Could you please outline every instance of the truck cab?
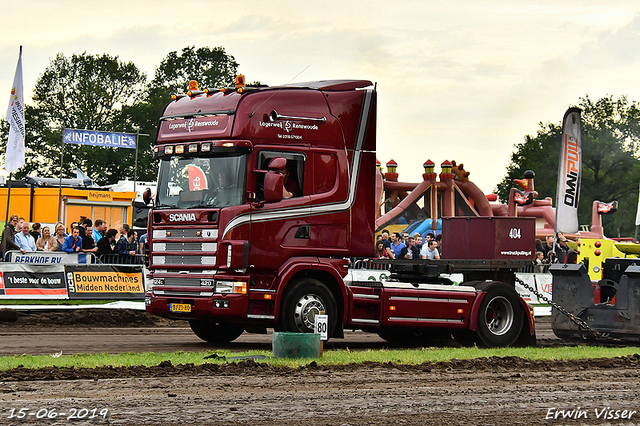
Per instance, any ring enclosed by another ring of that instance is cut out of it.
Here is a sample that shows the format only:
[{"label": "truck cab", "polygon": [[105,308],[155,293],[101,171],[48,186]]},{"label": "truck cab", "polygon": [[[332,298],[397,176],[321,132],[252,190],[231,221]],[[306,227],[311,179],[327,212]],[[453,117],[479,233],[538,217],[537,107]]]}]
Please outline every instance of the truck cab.
[{"label": "truck cab", "polygon": [[[192,90],[168,104],[161,119],[154,152],[160,161],[156,201],[149,218],[149,265],[152,287],[146,298],[148,312],[172,318],[189,319],[194,332],[207,340],[226,340],[248,328],[274,327],[294,331],[310,331],[309,310],[331,310],[330,330],[340,332],[347,296],[341,281],[347,272],[347,258],[355,256],[369,256],[373,253],[375,154],[375,92],[370,81],[361,80],[311,82],[282,87],[245,87],[240,84],[233,88]],[[301,282],[316,284],[315,296],[304,299],[309,293],[298,295]],[[302,297],[307,311],[301,313],[286,304],[298,304]],[[288,311],[289,319],[280,314]]]}]

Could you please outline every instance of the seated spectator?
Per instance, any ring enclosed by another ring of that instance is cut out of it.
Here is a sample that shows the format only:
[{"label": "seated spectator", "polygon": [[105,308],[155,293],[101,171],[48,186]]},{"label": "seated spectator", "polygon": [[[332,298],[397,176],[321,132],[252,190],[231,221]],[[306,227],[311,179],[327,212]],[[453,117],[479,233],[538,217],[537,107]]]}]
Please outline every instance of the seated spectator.
[{"label": "seated spectator", "polygon": [[405,231],[405,232],[402,233],[402,240],[401,240],[404,244],[408,244],[409,233]]},{"label": "seated spectator", "polygon": [[376,244],[376,246],[375,253],[373,258],[376,259],[389,259],[389,257],[387,251],[383,242],[379,240]]},{"label": "seated spectator", "polygon": [[49,226],[42,227],[42,235],[36,242],[36,249],[39,251],[55,251],[57,248],[57,242],[55,237],[50,234]]},{"label": "seated spectator", "polygon": [[23,222],[22,227],[22,232],[15,235],[15,242],[20,248],[23,253],[28,252],[35,252],[36,250],[35,240],[34,239],[29,232],[29,222]]},{"label": "seated spectator", "polygon": [[394,232],[391,236],[391,243],[388,251],[390,254],[391,259],[395,259],[399,258],[401,250],[405,247],[405,244],[401,242],[401,237],[400,233],[396,232]]},{"label": "seated spectator", "polygon": [[435,236],[433,232],[430,232],[426,234],[426,239],[425,244],[427,244],[430,240],[434,240],[435,238]]},{"label": "seated spectator", "polygon": [[80,236],[82,240],[82,252],[93,252],[93,253],[97,252],[97,248],[93,239],[92,234],[93,231],[92,226],[92,222],[90,218],[85,218],[82,222],[80,233]]},{"label": "seated spectator", "polygon": [[67,236],[65,232],[65,228],[63,224],[62,223],[58,223],[55,227],[56,233],[55,235],[56,245],[55,251],[62,251],[62,247]]},{"label": "seated spectator", "polygon": [[10,216],[8,223],[5,226],[2,235],[1,247],[3,257],[6,252],[14,250],[20,250],[20,246],[15,243],[15,233],[16,231],[15,226],[17,225],[19,218],[16,214]]},{"label": "seated spectator", "polygon": [[385,246],[385,248],[389,248],[390,246],[390,242],[389,237],[390,239],[390,234],[388,230],[387,229],[383,229],[381,233],[381,237],[383,242]]},{"label": "seated spectator", "polygon": [[558,263],[565,263],[566,258],[569,251],[570,250],[566,243],[567,243],[568,239],[559,233],[559,236],[557,240],[557,244],[555,248],[555,255]]},{"label": "seated spectator", "polygon": [[37,222],[36,222],[32,224],[30,233],[31,235],[34,239],[36,243],[41,236],[40,228],[41,230],[41,224]]},{"label": "seated spectator", "polygon": [[436,249],[436,244],[437,244],[435,240],[431,239],[432,240],[429,240],[427,244],[423,245],[423,249],[420,253],[422,259],[440,259],[439,253],[437,247]]},{"label": "seated spectator", "polygon": [[104,237],[99,239],[97,245],[97,255],[111,255],[116,254],[116,239],[117,231],[114,229],[109,229],[106,233]]},{"label": "seated spectator", "polygon": [[68,236],[65,240],[62,247],[62,251],[68,253],[74,253],[82,251],[82,240],[79,235],[80,235],[80,227],[76,226],[72,231],[71,235]]},{"label": "seated spectator", "polygon": [[122,224],[120,227],[119,231],[120,235],[119,239],[121,239],[124,237],[126,238],[128,232],[130,228],[128,224]]},{"label": "seated spectator", "polygon": [[61,222],[56,222],[54,226],[51,228],[52,232],[52,234],[55,238],[57,235],[59,225],[63,227],[63,231],[62,234],[65,239],[68,235],[66,232],[66,229],[63,223]]},{"label": "seated spectator", "polygon": [[23,232],[22,231],[22,225],[24,224],[25,220],[25,218],[23,217],[19,217],[18,222],[18,223],[15,227],[17,233]]},{"label": "seated spectator", "polygon": [[96,244],[100,239],[104,237],[107,230],[107,223],[101,219],[97,219],[94,223],[93,226],[94,224],[92,235],[93,239]]},{"label": "seated spectator", "polygon": [[140,237],[138,241],[139,243],[139,248],[138,252],[142,254],[146,254],[146,248],[147,232]]},{"label": "seated spectator", "polygon": [[438,250],[440,256],[442,256],[443,252],[442,238],[442,234],[438,234],[435,238],[436,243],[436,247]]},{"label": "seated spectator", "polygon": [[420,251],[415,245],[415,238],[411,236],[407,237],[407,244],[400,252],[399,259],[420,259]]},{"label": "seated spectator", "polygon": [[134,237],[134,229],[129,229],[126,236],[122,236],[117,242],[116,249],[117,253],[125,255],[129,255],[134,256],[136,253],[136,243]]},{"label": "seated spectator", "polygon": [[415,232],[413,236],[415,239],[415,247],[416,247],[420,250],[422,249],[423,243],[423,238],[421,234],[417,232]]},{"label": "seated spectator", "polygon": [[536,258],[534,262],[534,272],[539,273],[545,272],[544,271],[545,259],[544,252],[540,250],[536,252]]}]

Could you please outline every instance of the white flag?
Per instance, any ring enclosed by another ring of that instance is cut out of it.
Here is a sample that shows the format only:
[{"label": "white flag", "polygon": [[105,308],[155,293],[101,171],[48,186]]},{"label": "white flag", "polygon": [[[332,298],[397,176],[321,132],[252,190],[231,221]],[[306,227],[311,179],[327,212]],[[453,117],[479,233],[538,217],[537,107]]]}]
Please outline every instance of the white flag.
[{"label": "white flag", "polygon": [[640,195],[639,193],[639,198],[637,212],[635,224],[636,226],[640,226]]},{"label": "white flag", "polygon": [[11,173],[23,166],[25,162],[25,121],[24,108],[23,85],[22,58],[22,48],[21,46],[19,58],[10,97],[8,109],[5,119],[10,123],[10,127],[5,156],[5,168],[7,172]]},{"label": "white flag", "polygon": [[579,230],[578,209],[582,171],[581,109],[571,107],[565,114],[563,121],[563,128],[559,166],[556,205],[556,232],[569,233],[574,233]]}]

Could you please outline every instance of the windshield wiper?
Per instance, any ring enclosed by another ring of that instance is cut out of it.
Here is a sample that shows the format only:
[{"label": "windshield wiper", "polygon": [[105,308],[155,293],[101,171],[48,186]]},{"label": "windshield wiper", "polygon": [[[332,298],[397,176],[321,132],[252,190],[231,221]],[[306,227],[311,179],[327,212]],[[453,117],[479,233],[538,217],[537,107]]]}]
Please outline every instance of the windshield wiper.
[{"label": "windshield wiper", "polygon": [[154,209],[161,209],[178,208],[178,206],[172,205],[161,204],[153,206]]},{"label": "windshield wiper", "polygon": [[187,209],[204,208],[210,208],[214,207],[212,204],[204,203],[196,205],[187,207]]}]

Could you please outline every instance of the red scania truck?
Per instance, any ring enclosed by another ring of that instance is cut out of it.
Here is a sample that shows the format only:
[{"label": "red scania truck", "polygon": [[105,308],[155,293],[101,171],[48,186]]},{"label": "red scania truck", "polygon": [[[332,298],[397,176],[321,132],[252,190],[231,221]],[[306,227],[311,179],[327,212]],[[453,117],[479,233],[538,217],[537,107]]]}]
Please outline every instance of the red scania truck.
[{"label": "red scania truck", "polygon": [[[152,285],[146,296],[147,312],[171,318],[186,319],[197,336],[209,342],[230,342],[245,332],[264,332],[268,329],[312,333],[315,315],[323,310],[329,317],[329,337],[342,337],[344,328],[376,332],[389,340],[426,339],[444,332],[454,335],[461,343],[500,346],[536,342],[532,311],[514,290],[515,270],[532,262],[535,224],[533,218],[443,217],[443,243],[451,255],[442,260],[393,261],[391,278],[383,282],[347,280],[350,261],[373,256],[376,200],[376,90],[369,80],[320,81],[277,87],[245,87],[240,78],[235,87],[199,91],[196,87],[168,104],[161,118],[154,151],[160,162],[156,197],[148,221],[149,275]],[[466,282],[455,286],[444,274],[463,273]]]}]

